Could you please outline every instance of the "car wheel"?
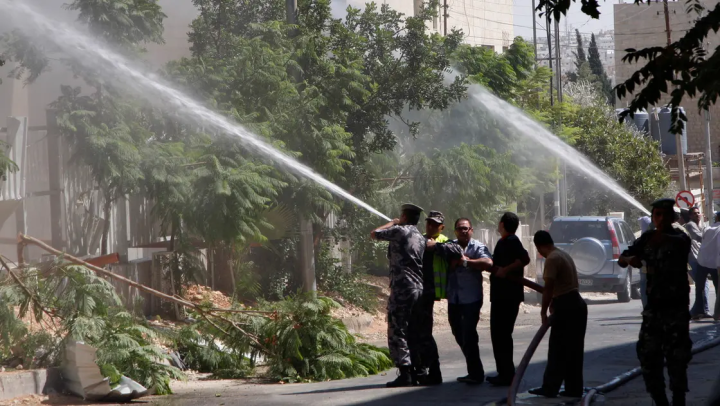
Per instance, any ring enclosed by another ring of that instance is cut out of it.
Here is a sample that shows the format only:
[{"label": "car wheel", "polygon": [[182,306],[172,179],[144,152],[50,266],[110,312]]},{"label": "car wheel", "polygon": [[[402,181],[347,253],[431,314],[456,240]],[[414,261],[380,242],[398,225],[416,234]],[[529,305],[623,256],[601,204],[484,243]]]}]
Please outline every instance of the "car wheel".
[{"label": "car wheel", "polygon": [[618,301],[622,303],[626,303],[631,301],[632,291],[630,273],[628,272],[626,279],[623,285],[622,291],[618,292],[617,295]]},{"label": "car wheel", "polygon": [[634,300],[640,300],[641,298],[640,284],[635,284],[631,286],[631,298]]}]

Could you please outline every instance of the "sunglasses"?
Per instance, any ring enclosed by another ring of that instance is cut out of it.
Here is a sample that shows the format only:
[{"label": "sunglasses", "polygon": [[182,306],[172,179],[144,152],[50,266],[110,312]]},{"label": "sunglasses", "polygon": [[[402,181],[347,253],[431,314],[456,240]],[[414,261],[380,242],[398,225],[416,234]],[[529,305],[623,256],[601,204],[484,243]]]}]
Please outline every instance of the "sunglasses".
[{"label": "sunglasses", "polygon": [[468,227],[458,227],[454,229],[457,231],[465,232],[470,230],[472,228]]}]

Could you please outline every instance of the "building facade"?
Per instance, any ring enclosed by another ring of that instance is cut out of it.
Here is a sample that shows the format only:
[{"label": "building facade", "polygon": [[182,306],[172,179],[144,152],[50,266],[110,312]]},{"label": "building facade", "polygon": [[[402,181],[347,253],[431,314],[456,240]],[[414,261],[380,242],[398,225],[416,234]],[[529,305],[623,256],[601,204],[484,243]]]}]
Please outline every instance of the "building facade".
[{"label": "building facade", "polygon": [[[575,53],[578,45],[575,31],[572,27],[562,28],[560,37],[561,67],[561,72],[564,78],[570,73],[577,71]],[[614,31],[610,30],[595,33],[596,41],[602,64],[605,71],[613,84],[615,83],[615,62],[614,39]],[[547,36],[545,31],[538,31],[537,43],[539,63],[542,66],[548,66],[548,51]],[[580,32],[584,50],[587,57],[592,32]],[[555,34],[551,34],[553,66],[556,66],[555,57]],[[532,38],[526,40],[532,42]]]},{"label": "building facade", "polygon": [[[511,45],[514,38],[513,21],[513,0],[441,0],[438,10],[438,17],[430,23],[430,28],[436,32],[444,35],[446,26],[448,34],[453,29],[463,30],[465,38],[464,42],[471,45],[490,48],[499,53]],[[407,16],[417,15],[426,0],[377,0],[378,5],[386,4]],[[333,5],[336,10],[352,6],[358,8],[363,8],[367,0],[333,0]],[[335,11],[336,17],[343,14]],[[447,6],[447,14],[442,10]]]},{"label": "building facade", "polygon": [[[628,4],[614,4],[615,32],[615,47],[618,51],[615,59],[617,83],[622,83],[645,64],[644,60],[632,63],[628,63],[621,61],[626,54],[623,50],[630,48],[639,49],[656,46],[666,46],[667,40],[665,17],[662,3],[654,3],[637,5],[628,1]],[[688,118],[687,128],[688,144],[688,153],[706,152],[705,118],[697,108],[697,98],[686,97],[682,103]],[[669,1],[668,5],[672,41],[678,40],[694,25],[694,21],[697,17],[696,13],[687,14],[685,1]],[[720,152],[720,106],[716,105],[710,108],[711,118],[711,135],[712,153],[716,158]],[[710,49],[714,50],[720,43],[720,36],[711,32],[708,40]],[[616,101],[617,108],[625,107],[632,98],[632,94]],[[707,7],[713,7],[717,4],[716,0],[702,0],[703,4]],[[669,101],[669,97],[665,96],[661,103],[662,106]]]}]

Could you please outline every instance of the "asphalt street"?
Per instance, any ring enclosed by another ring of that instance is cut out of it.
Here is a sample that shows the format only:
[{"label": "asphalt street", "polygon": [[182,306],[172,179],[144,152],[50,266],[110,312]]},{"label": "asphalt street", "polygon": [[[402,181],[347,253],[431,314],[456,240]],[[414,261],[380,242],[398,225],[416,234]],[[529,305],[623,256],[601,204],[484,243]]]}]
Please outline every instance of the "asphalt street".
[{"label": "asphalt street", "polygon": [[[174,385],[175,395],[155,399],[160,404],[203,406],[208,405],[356,405],[468,405],[479,406],[495,401],[507,395],[507,388],[495,388],[487,384],[470,386],[456,382],[455,378],[466,374],[464,359],[450,331],[437,331],[435,337],[440,349],[442,369],[445,382],[442,386],[393,389],[385,389],[385,383],[395,378],[395,369],[385,374],[362,378],[310,384],[257,384],[244,381],[220,381],[182,382]],[[638,366],[635,347],[641,320],[640,316],[641,306],[638,300],[627,303],[619,303],[610,296],[585,300],[589,303],[589,317],[585,345],[585,365],[584,372],[585,386],[590,387],[599,385],[628,370]],[[539,309],[533,306],[527,314],[520,314],[515,334],[515,364],[519,363],[526,349],[540,325]],[[540,385],[546,361],[547,341],[546,336],[534,356],[522,383],[521,391]],[[495,368],[487,321],[485,319],[478,328],[480,336],[481,357],[487,373],[493,375]],[[700,341],[716,333],[716,326],[711,323],[692,323],[693,341]],[[693,362],[702,362],[702,356],[696,356]],[[485,303],[484,311],[487,315],[489,303]]]}]

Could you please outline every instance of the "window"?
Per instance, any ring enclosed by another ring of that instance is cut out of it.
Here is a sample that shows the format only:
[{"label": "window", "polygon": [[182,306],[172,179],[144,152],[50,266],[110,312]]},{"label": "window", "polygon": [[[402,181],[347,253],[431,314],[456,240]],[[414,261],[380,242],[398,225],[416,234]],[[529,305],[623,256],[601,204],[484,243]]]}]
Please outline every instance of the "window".
[{"label": "window", "polygon": [[628,238],[626,234],[621,225],[622,223],[619,221],[612,221],[612,222],[618,241],[619,244],[625,244]]},{"label": "window", "polygon": [[480,45],[484,48],[489,49],[494,51],[495,47],[492,45]]},{"label": "window", "polygon": [[601,240],[610,240],[608,228],[606,221],[559,221],[551,223],[550,233],[555,243],[566,244],[573,243],[580,239],[589,237]]},{"label": "window", "polygon": [[623,229],[626,235],[626,239],[628,244],[631,244],[636,240],[635,235],[628,223],[622,223],[623,227]]},{"label": "window", "polygon": [[506,53],[509,49],[509,47],[507,46],[503,46],[503,53]]}]

